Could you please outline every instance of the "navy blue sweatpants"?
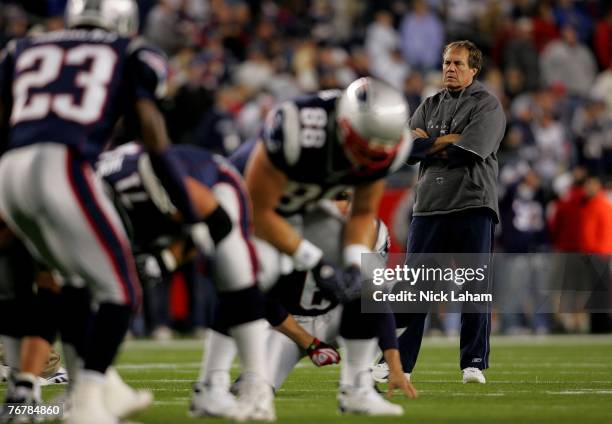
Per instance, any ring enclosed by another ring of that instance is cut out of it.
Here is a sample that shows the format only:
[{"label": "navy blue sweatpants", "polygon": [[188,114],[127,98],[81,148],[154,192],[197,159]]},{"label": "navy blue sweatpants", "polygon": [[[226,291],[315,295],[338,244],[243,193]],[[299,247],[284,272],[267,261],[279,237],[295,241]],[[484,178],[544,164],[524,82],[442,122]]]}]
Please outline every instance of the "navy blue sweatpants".
[{"label": "navy blue sweatpants", "polygon": [[[482,253],[487,261],[492,249],[493,228],[492,211],[480,208],[442,215],[414,217],[410,226],[407,253]],[[491,323],[491,315],[490,310],[486,313],[462,313],[461,320],[460,345],[460,368],[473,367],[484,369],[488,368],[488,359],[490,347],[489,342]],[[397,328],[407,327],[398,340],[402,364],[405,372],[412,372],[416,362],[421,345],[426,315],[425,313],[396,314]]]}]

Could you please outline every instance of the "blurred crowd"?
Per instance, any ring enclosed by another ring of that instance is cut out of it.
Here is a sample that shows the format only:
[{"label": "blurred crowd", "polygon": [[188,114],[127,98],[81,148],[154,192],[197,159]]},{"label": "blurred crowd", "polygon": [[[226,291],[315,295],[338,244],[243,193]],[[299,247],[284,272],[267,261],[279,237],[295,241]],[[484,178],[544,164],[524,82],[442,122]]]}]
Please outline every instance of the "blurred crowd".
[{"label": "blurred crowd", "polygon": [[[607,0],[308,0],[139,0],[142,36],[166,52],[170,60],[169,93],[163,107],[173,142],[197,144],[227,156],[246,140],[257,136],[265,115],[278,102],[305,92],[344,87],[358,76],[375,75],[403,92],[412,110],[441,87],[441,56],[444,45],[451,40],[470,39],[484,52],[485,64],[479,78],[500,98],[506,110],[508,126],[500,152],[501,224],[498,229],[498,250],[508,252],[575,252],[612,254],[612,211],[609,186],[612,179],[612,4]],[[49,30],[61,28],[64,0],[5,0],[0,3],[0,46],[32,29]],[[403,180],[407,187],[412,179]]]}]

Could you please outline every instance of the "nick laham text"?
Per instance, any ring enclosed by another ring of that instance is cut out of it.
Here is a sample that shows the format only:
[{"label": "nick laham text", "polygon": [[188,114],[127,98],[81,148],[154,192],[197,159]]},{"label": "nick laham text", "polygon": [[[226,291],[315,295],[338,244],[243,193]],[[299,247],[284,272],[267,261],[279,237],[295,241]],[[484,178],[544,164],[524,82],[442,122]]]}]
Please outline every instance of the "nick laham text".
[{"label": "nick laham text", "polygon": [[448,292],[442,291],[421,291],[417,292],[401,291],[397,293],[385,293],[382,291],[374,291],[372,295],[374,301],[379,302],[492,302],[493,298],[492,294],[484,293],[472,293],[466,290],[466,291],[456,293],[452,291]]}]

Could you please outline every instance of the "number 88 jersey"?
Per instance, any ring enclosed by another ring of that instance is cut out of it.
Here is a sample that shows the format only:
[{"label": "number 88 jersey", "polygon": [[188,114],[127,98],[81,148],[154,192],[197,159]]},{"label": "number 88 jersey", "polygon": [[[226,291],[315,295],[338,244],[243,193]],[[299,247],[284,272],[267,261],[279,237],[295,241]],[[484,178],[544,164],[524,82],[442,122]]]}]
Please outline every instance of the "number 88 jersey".
[{"label": "number 88 jersey", "polygon": [[404,141],[393,161],[386,167],[374,170],[356,167],[347,156],[339,139],[339,133],[336,121],[336,106],[342,92],[338,90],[328,90],[283,103],[270,113],[265,122],[262,138],[269,159],[289,180],[277,209],[280,214],[287,216],[308,212],[321,199],[332,199],[349,188],[381,179],[399,168],[404,162],[409,153],[411,144]]},{"label": "number 88 jersey", "polygon": [[126,113],[133,113],[133,106],[138,98],[158,99],[164,94],[167,74],[167,62],[162,54],[148,47],[140,39],[131,39],[101,30],[81,30],[77,29],[40,34],[11,42],[3,53],[0,64],[0,97],[5,110],[11,110],[10,119],[9,149],[40,142],[50,142],[68,145],[85,159],[93,161],[103,149],[118,118]]}]

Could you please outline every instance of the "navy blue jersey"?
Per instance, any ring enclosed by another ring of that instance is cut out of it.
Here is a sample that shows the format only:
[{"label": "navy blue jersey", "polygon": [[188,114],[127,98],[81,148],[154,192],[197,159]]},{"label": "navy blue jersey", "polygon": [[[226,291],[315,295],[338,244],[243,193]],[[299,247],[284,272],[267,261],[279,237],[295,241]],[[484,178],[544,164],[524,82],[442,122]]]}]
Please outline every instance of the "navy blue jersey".
[{"label": "navy blue jersey", "polygon": [[102,30],[65,30],[28,37],[10,43],[3,55],[0,65],[0,94],[5,110],[10,110],[10,132],[8,136],[8,149],[43,142],[63,143],[85,159],[93,161],[103,149],[119,117],[127,113],[133,115],[134,102],[140,98],[156,99],[162,96],[165,90],[167,63],[165,57],[157,51],[145,46],[141,40],[125,38]]},{"label": "navy blue jersey", "polygon": [[308,278],[312,279],[306,271],[294,271],[287,275],[282,275],[266,295],[272,299],[278,302],[290,313],[297,316],[318,316],[326,313],[338,305],[338,303],[327,298],[316,287],[314,281],[307,281]]},{"label": "navy blue jersey", "polygon": [[[143,162],[143,149],[139,144],[129,143],[103,153],[97,165],[97,172],[110,186],[120,209],[124,212],[136,251],[148,251],[166,246],[173,240],[185,237],[187,233],[183,225],[170,218],[171,207],[164,206],[168,199],[155,188],[155,184],[149,186],[144,180],[150,172]],[[242,196],[240,203],[244,209],[241,213],[243,231],[249,232],[250,214],[247,197],[240,176],[227,160],[201,148],[185,145],[176,145],[171,147],[187,174],[205,186],[210,188],[219,183],[227,183],[237,187]]]},{"label": "navy blue jersey", "polygon": [[373,171],[356,167],[347,157],[339,140],[339,131],[336,123],[335,112],[337,101],[341,94],[339,90],[327,90],[317,94],[303,97],[282,104],[267,117],[262,136],[267,154],[272,163],[289,178],[289,183],[278,207],[278,212],[284,215],[289,215],[304,212],[309,206],[324,198],[333,198],[347,188],[375,181],[398,169],[405,162],[411,144],[406,141],[389,167]]},{"label": "navy blue jersey", "polygon": [[[336,307],[338,303],[324,296],[322,292],[318,289],[312,275],[305,271],[294,271],[289,274],[282,275],[266,295],[279,303],[291,314],[301,316],[316,316],[321,315]],[[342,255],[342,234],[344,226],[343,220],[330,214],[330,209],[322,206],[306,217],[305,226],[305,237],[314,242],[324,251],[325,257],[333,262],[337,262]],[[380,256],[382,265],[386,259],[390,243],[388,229],[381,220],[377,220],[377,234],[375,246],[375,250]]]},{"label": "navy blue jersey", "polygon": [[131,239],[134,250],[138,253],[164,248],[173,241],[183,236],[183,226],[169,217],[168,211],[160,207],[158,202],[153,201],[152,196],[145,188],[140,171],[142,166],[141,159],[144,151],[141,145],[134,143],[128,143],[102,154],[96,166],[96,171],[109,185],[117,207],[121,214]]}]

